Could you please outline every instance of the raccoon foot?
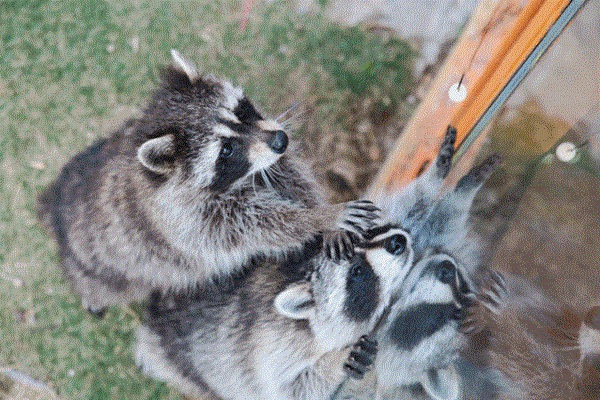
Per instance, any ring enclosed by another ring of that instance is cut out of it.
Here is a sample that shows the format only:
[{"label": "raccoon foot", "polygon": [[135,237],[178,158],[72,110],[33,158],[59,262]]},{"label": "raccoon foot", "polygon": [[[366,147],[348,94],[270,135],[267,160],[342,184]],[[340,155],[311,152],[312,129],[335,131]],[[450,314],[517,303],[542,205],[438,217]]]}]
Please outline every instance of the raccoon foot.
[{"label": "raccoon foot", "polygon": [[359,236],[352,239],[356,240],[359,237],[364,237],[368,231],[377,225],[377,220],[381,218],[381,210],[368,200],[357,200],[346,203],[345,208],[340,220],[337,225],[341,229],[352,233]]},{"label": "raccoon foot", "polygon": [[366,372],[370,370],[377,353],[377,341],[368,337],[367,335],[363,335],[353,347],[346,362],[343,367],[345,372],[352,378],[359,380],[363,378]]},{"label": "raccoon foot", "polygon": [[99,320],[103,319],[104,316],[106,311],[106,307],[104,308],[96,308],[89,306],[88,308],[87,306],[87,311],[94,317]]},{"label": "raccoon foot", "polygon": [[344,231],[336,231],[332,232],[325,232],[323,235],[323,251],[326,257],[337,263],[343,260],[350,260],[354,255],[354,244],[357,239],[353,238],[354,234]]}]

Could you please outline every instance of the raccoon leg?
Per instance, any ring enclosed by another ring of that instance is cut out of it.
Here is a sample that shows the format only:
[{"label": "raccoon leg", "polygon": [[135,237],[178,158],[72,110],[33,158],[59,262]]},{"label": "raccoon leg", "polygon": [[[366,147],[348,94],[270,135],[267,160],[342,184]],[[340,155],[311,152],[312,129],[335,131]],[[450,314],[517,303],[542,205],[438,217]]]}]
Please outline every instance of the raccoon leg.
[{"label": "raccoon leg", "polygon": [[136,280],[129,280],[123,275],[121,275],[108,268],[95,270],[86,267],[71,254],[66,254],[63,258],[63,265],[74,290],[81,296],[83,308],[87,310],[95,317],[102,318],[107,307],[112,305],[126,303],[133,301],[144,300],[148,295],[150,290],[143,282]]},{"label": "raccoon leg", "polygon": [[135,362],[139,370],[145,375],[158,380],[166,382],[187,396],[194,398],[205,400],[218,400],[216,396],[200,387],[182,373],[178,367],[169,359],[158,335],[146,326],[141,326],[136,333],[136,342],[134,352]]}]

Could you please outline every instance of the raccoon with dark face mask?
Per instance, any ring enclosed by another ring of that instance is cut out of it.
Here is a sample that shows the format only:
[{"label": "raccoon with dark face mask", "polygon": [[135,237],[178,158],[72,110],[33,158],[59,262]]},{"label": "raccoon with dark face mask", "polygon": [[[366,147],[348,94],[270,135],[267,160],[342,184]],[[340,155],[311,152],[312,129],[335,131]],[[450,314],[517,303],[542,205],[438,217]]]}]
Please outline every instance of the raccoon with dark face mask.
[{"label": "raccoon with dark face mask", "polygon": [[[145,299],[155,288],[162,291],[187,289],[211,280],[219,280],[241,270],[256,256],[277,257],[300,248],[317,235],[343,228],[359,234],[370,227],[370,220],[376,217],[376,210],[370,202],[359,201],[344,205],[329,206],[321,198],[320,191],[295,150],[288,149],[288,136],[280,124],[261,115],[241,90],[225,80],[209,75],[201,76],[193,65],[172,50],[174,65],[164,72],[160,86],[153,94],[141,117],[129,121],[119,130],[76,156],[65,166],[57,179],[40,198],[40,219],[52,228],[58,241],[60,258],[68,277],[88,308],[99,313],[106,306]],[[340,237],[339,248],[343,251],[351,251],[350,237]]]},{"label": "raccoon with dark face mask", "polygon": [[246,274],[227,291],[210,294],[200,291],[192,296],[159,296],[150,303],[148,320],[138,332],[136,362],[147,375],[166,381],[188,395],[227,399],[329,399],[347,378],[345,370],[354,377],[362,376],[374,359],[377,345],[364,336],[372,330],[412,262],[411,238],[401,229],[389,226],[357,245],[354,257],[334,261],[324,255],[301,252],[281,263],[266,262]]},{"label": "raccoon with dark face mask", "polygon": [[453,190],[441,194],[442,185],[450,170],[456,134],[455,128],[449,126],[435,163],[400,192],[376,197],[375,202],[385,214],[383,220],[403,226],[411,234],[415,256],[414,265],[404,280],[402,289],[391,307],[386,321],[374,337],[379,343],[379,352],[372,371],[363,381],[346,383],[337,398],[350,399],[401,399],[432,398],[438,400],[454,400],[464,396],[464,387],[454,365],[467,341],[461,329],[466,312],[478,289],[484,269],[479,263],[479,244],[476,237],[469,235],[469,211],[474,197],[501,159],[494,155],[471,170],[458,182]]}]

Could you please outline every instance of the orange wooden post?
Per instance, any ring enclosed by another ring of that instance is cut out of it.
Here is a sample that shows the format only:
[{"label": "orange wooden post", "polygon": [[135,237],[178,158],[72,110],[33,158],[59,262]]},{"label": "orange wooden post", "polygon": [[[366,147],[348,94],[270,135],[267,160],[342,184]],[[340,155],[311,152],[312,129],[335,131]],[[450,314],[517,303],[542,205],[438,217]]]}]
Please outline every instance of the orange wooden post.
[{"label": "orange wooden post", "polygon": [[[568,4],[570,0],[482,0],[463,33],[434,80],[426,96],[404,130],[394,149],[371,186],[368,195],[399,189],[412,180],[435,156],[447,125],[453,124],[458,130],[457,144],[462,143],[469,132],[519,67],[540,41]],[[462,84],[467,91],[467,97],[462,101],[453,101],[448,94],[451,86],[459,82],[463,74]]]}]

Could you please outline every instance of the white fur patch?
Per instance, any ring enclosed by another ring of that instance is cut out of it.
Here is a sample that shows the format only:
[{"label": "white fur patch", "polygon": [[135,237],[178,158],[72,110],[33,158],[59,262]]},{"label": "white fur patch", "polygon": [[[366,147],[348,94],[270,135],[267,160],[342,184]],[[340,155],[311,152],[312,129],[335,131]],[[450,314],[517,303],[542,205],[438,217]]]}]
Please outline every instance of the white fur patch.
[{"label": "white fur patch", "polygon": [[267,131],[273,131],[284,130],[281,124],[273,120],[269,119],[270,120],[262,120],[257,122],[256,125],[261,129]]},{"label": "white fur patch", "polygon": [[278,160],[281,155],[274,152],[269,148],[265,142],[259,141],[253,143],[250,147],[248,153],[248,160],[251,165],[248,175],[267,168],[274,164]]},{"label": "white fur patch", "polygon": [[234,123],[241,123],[241,122],[238,118],[231,110],[223,108],[219,108],[219,116],[223,119],[230,121]]},{"label": "white fur patch", "polygon": [[197,184],[201,187],[208,187],[212,181],[215,175],[215,168],[216,162],[221,150],[221,143],[218,139],[207,144],[199,157],[196,158],[193,169]]},{"label": "white fur patch", "polygon": [[[240,135],[225,125],[219,124],[215,126],[214,125],[213,131],[217,136],[222,137],[233,137],[238,136]],[[232,113],[230,114],[234,116],[233,117],[237,119]]]},{"label": "white fur patch", "polygon": [[582,324],[579,335],[579,343],[581,351],[582,356],[584,357],[591,354],[600,354],[600,331],[592,328],[586,325],[587,324]]},{"label": "white fur patch", "polygon": [[235,108],[239,102],[243,97],[243,90],[239,87],[235,87],[228,81],[220,79],[223,89],[223,106],[231,110],[235,109]]}]

